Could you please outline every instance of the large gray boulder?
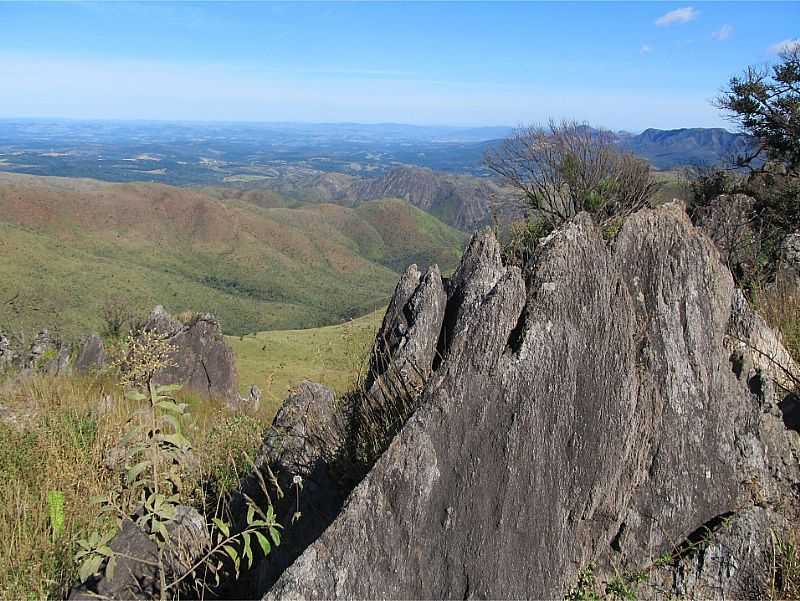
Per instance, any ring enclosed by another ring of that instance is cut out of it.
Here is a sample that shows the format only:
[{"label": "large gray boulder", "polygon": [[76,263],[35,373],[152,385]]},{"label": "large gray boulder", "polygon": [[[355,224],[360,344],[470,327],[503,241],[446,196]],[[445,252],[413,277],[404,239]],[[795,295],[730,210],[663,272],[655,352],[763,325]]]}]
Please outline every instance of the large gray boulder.
[{"label": "large gray boulder", "polygon": [[[447,286],[447,306],[429,317],[440,322],[437,356],[414,404],[418,407],[372,468],[350,494],[338,516],[277,580],[266,598],[560,598],[575,585],[582,570],[592,564],[601,582],[623,572],[644,574],[640,596],[679,594],[739,597],[753,593],[752,569],[729,569],[731,565],[754,565],[768,554],[770,528],[778,528],[798,486],[797,433],[788,428],[780,406],[786,399],[773,370],[751,346],[767,340],[783,358],[780,341],[740,298],[714,244],[690,222],[682,206],[671,204],[630,216],[615,239],[608,243],[586,214],[553,233],[540,247],[525,281],[517,268],[503,266],[497,243],[488,231],[474,236],[457,272]],[[411,283],[392,304],[406,305]],[[711,561],[696,560],[699,548]]]},{"label": "large gray boulder", "polygon": [[166,337],[177,350],[171,355],[175,365],[160,371],[156,378],[159,383],[181,384],[187,389],[205,398],[214,398],[224,400],[232,405],[238,405],[240,399],[238,391],[238,374],[233,351],[224,338],[219,322],[211,314],[199,314],[184,323],[170,316],[161,306],[157,306],[151,314],[144,326],[145,330],[158,332]]}]

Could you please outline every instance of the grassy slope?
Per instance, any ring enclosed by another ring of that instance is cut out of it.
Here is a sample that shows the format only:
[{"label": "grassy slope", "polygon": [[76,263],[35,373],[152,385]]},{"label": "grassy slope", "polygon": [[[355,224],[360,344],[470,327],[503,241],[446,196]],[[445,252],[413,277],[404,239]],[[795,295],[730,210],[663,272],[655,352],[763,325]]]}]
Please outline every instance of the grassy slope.
[{"label": "grassy slope", "polygon": [[[0,539],[7,544],[0,546],[0,598],[63,598],[76,577],[76,567],[72,558],[77,549],[76,540],[98,527],[96,508],[84,499],[107,492],[115,483],[114,474],[103,467],[107,450],[116,446],[136,403],[122,398],[120,388],[109,376],[38,377],[9,386],[0,385],[0,406],[21,414],[22,432],[0,420],[0,472],[6,476],[0,483]],[[192,475],[191,481],[210,478],[220,486],[233,485],[237,480],[235,469],[246,469],[242,451],[253,457],[262,435],[290,388],[306,378],[323,383],[342,393],[356,379],[384,313],[380,310],[340,325],[303,330],[272,331],[227,339],[236,352],[244,391],[251,382],[259,385],[264,393],[261,409],[256,415],[226,413],[221,404],[185,397],[192,407],[185,434],[192,440],[203,473]],[[64,493],[65,532],[56,539],[52,538],[47,511],[47,492],[55,489]],[[97,403],[108,398],[115,399],[110,411],[97,411]],[[231,457],[236,458],[236,468],[230,466]]]},{"label": "grassy slope", "polygon": [[409,263],[437,261],[446,269],[454,267],[464,236],[402,201],[376,201],[356,210],[333,205],[263,208],[237,197],[219,201],[202,192],[154,184],[112,184],[93,181],[2,174],[0,184],[0,327],[27,329],[60,326],[67,336],[98,327],[100,310],[109,299],[120,298],[133,308],[144,310],[161,303],[174,313],[188,309],[216,312],[227,333],[238,334],[264,330],[315,327],[366,313],[384,305],[396,284],[397,272]]},{"label": "grassy slope", "polygon": [[339,325],[303,330],[267,331],[240,337],[228,336],[228,341],[235,351],[243,393],[254,383],[263,391],[262,415],[270,420],[288,394],[288,390],[306,378],[327,385],[339,393],[345,392],[355,379],[366,358],[384,314],[382,309],[362,317]]}]

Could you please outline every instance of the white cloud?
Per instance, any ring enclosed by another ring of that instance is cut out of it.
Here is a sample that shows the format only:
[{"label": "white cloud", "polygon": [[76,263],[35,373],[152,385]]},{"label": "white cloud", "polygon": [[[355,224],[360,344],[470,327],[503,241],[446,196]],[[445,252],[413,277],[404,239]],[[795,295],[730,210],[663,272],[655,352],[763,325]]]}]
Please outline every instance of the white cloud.
[{"label": "white cloud", "polygon": [[783,52],[788,52],[796,49],[800,49],[800,39],[797,38],[793,39],[787,39],[777,43],[770,46],[769,51],[774,54],[779,54]]},{"label": "white cloud", "polygon": [[652,52],[653,51],[652,47],[646,44],[643,44],[640,49],[640,55],[646,55]]},{"label": "white cloud", "polygon": [[663,15],[656,20],[655,24],[660,27],[668,26],[677,23],[686,23],[696,19],[699,14],[697,10],[692,7],[686,7],[671,11]]},{"label": "white cloud", "polygon": [[711,34],[712,38],[719,41],[723,41],[728,39],[732,35],[734,31],[734,27],[728,24],[724,24],[719,30],[714,32]]}]

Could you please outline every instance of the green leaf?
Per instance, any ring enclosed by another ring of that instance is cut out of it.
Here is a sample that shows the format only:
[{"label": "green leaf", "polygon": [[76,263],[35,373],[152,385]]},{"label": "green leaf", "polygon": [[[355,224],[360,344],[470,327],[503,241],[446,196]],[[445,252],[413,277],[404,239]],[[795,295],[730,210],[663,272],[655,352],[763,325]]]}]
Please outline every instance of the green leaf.
[{"label": "green leaf", "polygon": [[230,545],[225,545],[224,544],[223,549],[234,562],[236,563],[239,561],[238,554],[234,548]]},{"label": "green leaf", "polygon": [[156,407],[167,411],[171,411],[178,414],[182,414],[187,406],[184,402],[179,404],[173,401],[169,400],[164,400],[156,403]]},{"label": "green leaf", "polygon": [[140,475],[153,464],[148,460],[140,462],[129,469],[126,474],[126,481],[129,483],[135,482],[139,475]]},{"label": "green leaf", "polygon": [[48,511],[50,522],[54,537],[58,537],[62,532],[64,528],[65,519],[64,510],[64,492],[57,490],[50,490],[47,494]]},{"label": "green leaf", "polygon": [[244,531],[243,536],[243,541],[244,543],[243,548],[243,552],[245,557],[248,561],[248,568],[252,567],[253,561],[253,554],[250,542],[250,534]]},{"label": "green leaf", "polygon": [[256,538],[260,545],[265,556],[270,554],[271,547],[270,542],[265,535],[258,531],[254,532]]},{"label": "green leaf", "polygon": [[154,520],[155,529],[162,537],[166,544],[170,542],[170,536],[168,530],[167,530],[164,522]]},{"label": "green leaf", "polygon": [[180,449],[184,449],[191,446],[188,440],[182,435],[177,432],[173,434],[162,434],[158,435],[158,440],[161,441],[166,442]]},{"label": "green leaf", "polygon": [[276,546],[280,546],[280,535],[279,531],[275,528],[270,526],[269,531],[270,535]]},{"label": "green leaf", "polygon": [[253,521],[255,516],[255,508],[252,504],[248,504],[247,519],[247,523],[248,525],[252,524]]},{"label": "green leaf", "polygon": [[129,399],[135,401],[142,401],[147,399],[147,396],[137,391],[128,391],[125,396]]},{"label": "green leaf", "polygon": [[85,582],[99,571],[101,565],[104,559],[104,557],[100,555],[94,554],[84,561],[79,568],[79,577],[81,582]]},{"label": "green leaf", "polygon": [[157,394],[168,394],[176,392],[181,390],[183,386],[180,384],[168,384],[166,385],[160,385],[156,387]]},{"label": "green leaf", "polygon": [[109,580],[113,580],[116,566],[117,559],[116,555],[110,557],[107,563],[105,570],[105,577]]},{"label": "green leaf", "polygon": [[228,524],[219,518],[215,517],[211,519],[213,522],[226,537],[230,537],[230,532]]}]

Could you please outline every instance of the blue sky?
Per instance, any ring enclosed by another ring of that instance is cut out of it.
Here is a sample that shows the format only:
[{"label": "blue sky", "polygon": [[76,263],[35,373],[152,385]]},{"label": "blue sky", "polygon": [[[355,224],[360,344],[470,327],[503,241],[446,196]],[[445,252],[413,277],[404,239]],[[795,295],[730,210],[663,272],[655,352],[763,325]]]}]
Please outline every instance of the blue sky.
[{"label": "blue sky", "polygon": [[651,2],[639,3],[342,3],[107,3],[0,3],[0,117],[42,117],[269,121],[386,122],[463,125],[516,125],[565,116],[616,129],[640,130],[647,127],[726,126],[726,122],[708,102],[728,79],[748,65],[774,61],[778,45],[800,39],[800,3]]}]

